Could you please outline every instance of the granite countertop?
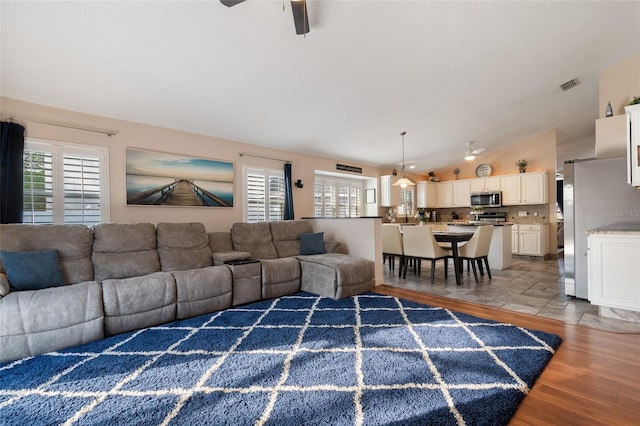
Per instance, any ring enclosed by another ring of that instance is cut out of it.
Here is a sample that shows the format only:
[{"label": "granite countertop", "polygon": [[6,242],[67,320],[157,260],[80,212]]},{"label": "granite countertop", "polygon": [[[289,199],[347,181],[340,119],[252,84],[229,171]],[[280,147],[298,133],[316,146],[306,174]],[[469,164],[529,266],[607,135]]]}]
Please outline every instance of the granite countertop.
[{"label": "granite countertop", "polygon": [[636,223],[622,223],[594,229],[587,231],[588,234],[619,234],[636,235],[640,235],[640,222]]}]

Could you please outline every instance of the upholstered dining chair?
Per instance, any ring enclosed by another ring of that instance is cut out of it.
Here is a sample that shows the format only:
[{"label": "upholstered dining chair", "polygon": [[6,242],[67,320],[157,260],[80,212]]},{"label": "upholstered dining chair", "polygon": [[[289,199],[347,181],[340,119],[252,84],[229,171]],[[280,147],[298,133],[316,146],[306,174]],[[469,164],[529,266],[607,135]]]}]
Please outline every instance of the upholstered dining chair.
[{"label": "upholstered dining chair", "polygon": [[403,238],[399,224],[387,223],[382,224],[381,236],[382,242],[382,248],[383,256],[389,259],[389,270],[392,271],[395,267],[395,256],[400,256],[399,267],[399,276],[401,276],[403,271],[404,263]]},{"label": "upholstered dining chair", "polygon": [[451,252],[440,247],[434,237],[431,228],[427,226],[403,227],[404,269],[403,277],[406,278],[407,266],[408,259],[420,260],[422,259],[431,260],[431,283],[434,284],[436,260],[443,259],[445,268],[445,278],[447,278],[447,272],[448,264],[447,259],[451,256]]},{"label": "upholstered dining chair", "polygon": [[484,261],[489,279],[492,279],[488,259],[488,255],[494,226],[492,225],[477,226],[478,227],[469,241],[458,249],[458,254],[460,261],[467,260],[471,265],[474,275],[476,283],[479,283],[476,262],[480,271],[480,275],[484,276],[482,261]]}]

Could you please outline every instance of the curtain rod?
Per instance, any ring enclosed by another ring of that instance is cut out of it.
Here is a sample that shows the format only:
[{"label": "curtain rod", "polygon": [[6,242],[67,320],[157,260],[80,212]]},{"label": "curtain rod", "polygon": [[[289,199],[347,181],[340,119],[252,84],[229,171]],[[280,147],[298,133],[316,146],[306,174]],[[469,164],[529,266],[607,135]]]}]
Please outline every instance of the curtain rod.
[{"label": "curtain rod", "polygon": [[[22,119],[23,121],[36,123],[71,129],[84,131],[103,134],[109,137],[116,135],[118,131],[112,130],[105,130],[93,128],[83,127],[68,124],[56,123],[23,117]],[[1,116],[2,120],[5,120],[19,124],[16,117],[8,116]]]},{"label": "curtain rod", "polygon": [[239,153],[240,157],[247,156],[251,157],[264,159],[278,161],[288,163],[292,163],[292,161],[290,160],[286,160],[275,158],[257,155],[252,154],[248,153]]}]

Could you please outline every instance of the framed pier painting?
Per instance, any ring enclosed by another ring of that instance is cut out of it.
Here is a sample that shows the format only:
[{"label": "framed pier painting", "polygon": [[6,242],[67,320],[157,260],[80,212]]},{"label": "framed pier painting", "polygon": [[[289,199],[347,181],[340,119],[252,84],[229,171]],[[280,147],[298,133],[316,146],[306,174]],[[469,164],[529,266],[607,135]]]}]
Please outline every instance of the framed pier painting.
[{"label": "framed pier painting", "polygon": [[205,207],[233,207],[234,199],[234,163],[183,155],[127,148],[126,153],[126,205],[194,206]]}]

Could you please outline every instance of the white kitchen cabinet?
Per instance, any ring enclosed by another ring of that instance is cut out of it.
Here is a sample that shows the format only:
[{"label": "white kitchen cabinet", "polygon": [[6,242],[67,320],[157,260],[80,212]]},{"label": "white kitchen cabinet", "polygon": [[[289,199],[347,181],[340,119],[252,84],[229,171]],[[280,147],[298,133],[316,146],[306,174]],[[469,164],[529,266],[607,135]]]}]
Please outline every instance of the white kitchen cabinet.
[{"label": "white kitchen cabinet", "polygon": [[512,250],[512,254],[519,254],[519,225],[512,225],[511,234],[511,238],[512,242],[511,246]]},{"label": "white kitchen cabinet", "polygon": [[588,240],[588,298],[592,304],[614,308],[640,311],[640,265],[640,233],[597,233],[589,233]]},{"label": "white kitchen cabinet", "polygon": [[548,225],[544,224],[536,224],[528,225],[520,224],[518,227],[518,254],[522,255],[541,256],[548,254]]},{"label": "white kitchen cabinet", "polygon": [[546,172],[537,172],[533,173],[526,173],[520,174],[521,178],[521,196],[522,204],[530,205],[533,204],[546,204],[548,201],[548,178]]},{"label": "white kitchen cabinet", "polygon": [[419,181],[416,185],[416,192],[417,190],[416,199],[416,208],[433,208],[437,207],[437,185],[435,182],[425,181]]},{"label": "white kitchen cabinet", "polygon": [[453,207],[470,207],[470,184],[469,180],[457,180],[453,182]]},{"label": "white kitchen cabinet", "polygon": [[625,107],[627,149],[627,179],[629,184],[637,188],[640,188],[640,104],[628,106]]},{"label": "white kitchen cabinet", "polygon": [[501,182],[502,200],[502,205],[516,205],[520,204],[521,198],[520,174],[515,175],[506,175],[500,177]]},{"label": "white kitchen cabinet", "polygon": [[479,192],[501,191],[501,181],[499,176],[495,176],[497,177],[492,177],[472,179],[469,180],[470,189],[470,193]]},{"label": "white kitchen cabinet", "polygon": [[395,176],[390,175],[380,176],[380,206],[385,207],[396,206],[401,204],[401,186],[392,186],[399,178]]},{"label": "white kitchen cabinet", "polygon": [[500,178],[501,182],[502,200],[503,205],[525,205],[544,204],[548,203],[548,177],[547,172],[534,172],[530,173],[524,173],[502,176]]},{"label": "white kitchen cabinet", "polygon": [[440,208],[449,207],[453,207],[453,181],[447,181],[445,182],[440,182],[436,184],[437,192],[437,207]]}]

